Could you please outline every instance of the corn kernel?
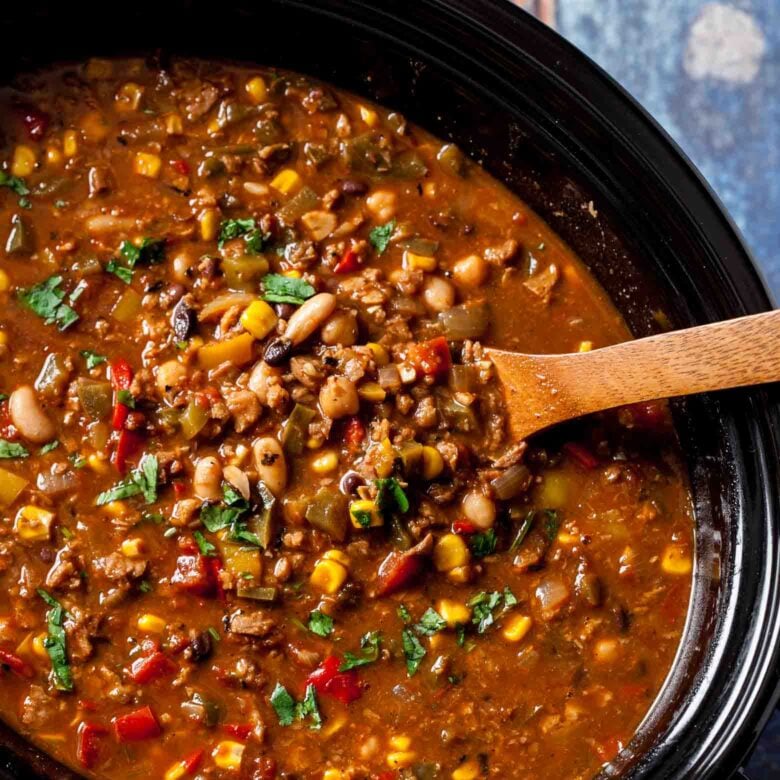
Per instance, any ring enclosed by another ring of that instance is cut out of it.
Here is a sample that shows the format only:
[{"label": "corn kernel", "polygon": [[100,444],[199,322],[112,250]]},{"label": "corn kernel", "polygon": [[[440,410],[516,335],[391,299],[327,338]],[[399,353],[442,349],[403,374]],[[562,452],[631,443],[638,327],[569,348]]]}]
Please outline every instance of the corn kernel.
[{"label": "corn kernel", "polygon": [[288,278],[292,278],[297,279],[302,277],[302,273],[298,270],[294,269],[289,269],[282,272],[282,275]]},{"label": "corn kernel", "polygon": [[350,519],[354,528],[359,529],[363,529],[371,527],[377,527],[383,525],[383,517],[374,501],[366,499],[351,501],[349,509]]},{"label": "corn kernel", "polygon": [[386,392],[377,382],[365,382],[358,387],[358,394],[361,399],[373,403],[380,403],[386,399]]},{"label": "corn kernel", "polygon": [[50,537],[51,525],[55,518],[55,513],[33,505],[26,505],[18,511],[15,519],[14,530],[21,539],[27,541],[47,541]]},{"label": "corn kernel", "polygon": [[434,199],[436,196],[438,191],[436,181],[428,181],[423,184],[423,195],[430,199]]},{"label": "corn kernel", "polygon": [[98,453],[93,453],[87,457],[87,462],[90,468],[97,473],[102,474],[107,474],[110,468],[108,461]]},{"label": "corn kernel", "polygon": [[425,445],[422,451],[422,472],[424,480],[432,480],[439,476],[442,472],[444,467],[444,462],[442,457],[438,450],[434,447]]},{"label": "corn kernel", "polygon": [[47,637],[47,633],[38,633],[32,640],[31,647],[34,654],[43,659],[49,658],[48,652],[45,646],[44,642]]},{"label": "corn kernel", "polygon": [[440,599],[437,604],[436,610],[447,623],[450,628],[454,628],[459,625],[465,625],[471,620],[471,610],[466,604],[449,599]]},{"label": "corn kernel", "polygon": [[344,780],[345,776],[341,770],[334,768],[327,768],[323,773],[322,780]]},{"label": "corn kernel", "polygon": [[10,279],[8,275],[4,270],[0,269],[0,292],[5,292],[9,289],[10,285]]},{"label": "corn kernel", "polygon": [[63,152],[66,157],[72,158],[78,153],[78,136],[76,130],[66,130],[63,136]]},{"label": "corn kernel", "polygon": [[338,455],[333,449],[319,454],[312,462],[311,467],[314,472],[321,475],[329,473],[335,470],[338,465]]},{"label": "corn kernel", "polygon": [[407,751],[411,746],[411,738],[407,735],[394,735],[389,738],[388,743],[390,747],[397,751]]},{"label": "corn kernel", "polygon": [[54,146],[50,146],[46,148],[45,157],[47,165],[54,167],[60,167],[63,162],[63,154],[61,150]]},{"label": "corn kernel", "polygon": [[165,115],[164,120],[166,132],[167,135],[179,135],[183,134],[183,124],[181,116],[175,113],[170,113]]},{"label": "corn kernel", "polygon": [[480,776],[481,772],[479,764],[477,761],[472,760],[466,762],[452,772],[451,776],[452,780],[477,780]]},{"label": "corn kernel", "polygon": [[406,249],[403,256],[403,263],[405,268],[410,269],[418,269],[430,272],[435,270],[437,266],[437,262],[435,257],[416,254]]},{"label": "corn kernel", "polygon": [[205,241],[212,241],[217,237],[220,221],[220,214],[215,208],[207,208],[202,211],[198,217],[199,226],[201,239]]},{"label": "corn kernel", "polygon": [[342,586],[346,580],[348,575],[347,569],[340,563],[334,560],[322,559],[316,563],[310,579],[312,585],[325,594],[332,595],[336,593]]},{"label": "corn kernel", "polygon": [[180,780],[188,774],[187,766],[183,761],[179,761],[172,765],[171,765],[164,775],[164,780]]},{"label": "corn kernel", "polygon": [[109,131],[109,126],[102,114],[97,111],[93,111],[84,115],[81,120],[81,128],[87,140],[96,143],[105,139]]},{"label": "corn kernel", "polygon": [[377,477],[382,478],[390,477],[395,467],[396,453],[389,439],[385,437],[378,446],[380,451],[373,457],[374,467]]},{"label": "corn kernel", "polygon": [[143,539],[136,537],[137,538],[124,539],[120,546],[122,554],[129,558],[137,559],[142,557],[145,551],[145,547]]},{"label": "corn kernel", "polygon": [[115,97],[116,110],[122,112],[128,112],[138,110],[143,93],[143,87],[133,82],[129,82],[120,87]]},{"label": "corn kernel", "polygon": [[377,112],[365,106],[361,105],[359,108],[360,117],[363,122],[372,128],[376,127],[379,122],[379,117]]},{"label": "corn kernel", "polygon": [[388,365],[390,361],[389,353],[387,351],[384,346],[374,342],[370,342],[365,345],[371,352],[374,360],[377,366],[382,367]]},{"label": "corn kernel", "polygon": [[301,178],[295,170],[287,168],[280,171],[270,183],[270,186],[283,194],[289,195],[294,193],[302,184]]},{"label": "corn kernel", "polygon": [[20,145],[15,148],[11,164],[11,172],[14,176],[21,177],[29,176],[33,172],[36,162],[36,158],[35,151],[29,147],[24,145]]},{"label": "corn kernel", "polygon": [[142,152],[138,152],[135,157],[133,167],[136,174],[151,178],[157,178],[160,174],[162,163],[161,159],[159,155]]},{"label": "corn kernel", "polygon": [[401,769],[411,766],[416,761],[417,755],[414,751],[397,751],[387,755],[387,763],[390,768],[395,769]]},{"label": "corn kernel", "polygon": [[433,559],[434,565],[438,571],[445,572],[466,565],[469,559],[469,551],[463,538],[459,535],[452,533],[448,533],[439,539],[433,551]]},{"label": "corn kernel", "polygon": [[530,630],[532,626],[533,622],[532,618],[524,615],[513,615],[507,620],[502,633],[505,639],[512,642],[518,642],[523,639]]},{"label": "corn kernel", "polygon": [[319,435],[315,436],[311,436],[307,439],[306,444],[307,449],[314,450],[318,449],[322,447],[324,443],[324,439]]},{"label": "corn kernel", "polygon": [[581,341],[578,347],[578,352],[584,353],[585,352],[590,352],[593,348],[593,342],[588,340],[584,340],[586,341]]},{"label": "corn kernel", "polygon": [[265,101],[267,97],[267,86],[265,81],[261,76],[256,76],[247,81],[245,88],[252,102],[256,104],[259,104]]},{"label": "corn kernel", "polygon": [[611,663],[617,660],[620,649],[620,645],[617,639],[611,638],[599,639],[595,644],[593,649],[594,659],[600,663]]},{"label": "corn kernel", "polygon": [[563,545],[570,546],[576,544],[579,540],[578,536],[564,531],[560,531],[557,536],[557,542]]},{"label": "corn kernel", "polygon": [[213,751],[212,756],[217,767],[223,769],[239,770],[243,753],[245,746],[241,743],[229,740],[226,740],[219,743]]},{"label": "corn kernel", "polygon": [[275,312],[267,302],[260,300],[256,300],[249,304],[240,317],[240,322],[242,326],[258,340],[265,338],[276,326],[278,318]]},{"label": "corn kernel", "polygon": [[207,126],[207,133],[210,135],[215,135],[221,133],[222,128],[219,121],[216,117],[211,120]]},{"label": "corn kernel", "polygon": [[339,732],[348,722],[348,716],[344,713],[338,713],[330,717],[329,717],[321,732],[321,736],[328,738]]},{"label": "corn kernel", "polygon": [[679,575],[686,575],[690,573],[692,569],[692,560],[686,549],[679,545],[675,544],[671,544],[664,549],[661,560],[661,567],[664,572],[668,574]]},{"label": "corn kernel", "polygon": [[105,504],[103,508],[111,515],[118,518],[124,517],[127,513],[127,508],[124,502],[119,500],[115,500]]},{"label": "corn kernel", "polygon": [[151,613],[145,613],[138,618],[137,625],[138,629],[144,632],[162,634],[165,630],[167,625],[164,619]]},{"label": "corn kernel", "polygon": [[8,336],[6,332],[4,331],[0,331],[0,345],[7,345],[8,340]]},{"label": "corn kernel", "polygon": [[472,575],[472,569],[467,565],[463,565],[454,568],[447,572],[447,579],[452,582],[458,584],[465,584],[471,581]]},{"label": "corn kernel", "polygon": [[351,561],[348,555],[341,550],[333,548],[327,551],[323,554],[322,559],[336,561],[346,568],[349,569]]}]

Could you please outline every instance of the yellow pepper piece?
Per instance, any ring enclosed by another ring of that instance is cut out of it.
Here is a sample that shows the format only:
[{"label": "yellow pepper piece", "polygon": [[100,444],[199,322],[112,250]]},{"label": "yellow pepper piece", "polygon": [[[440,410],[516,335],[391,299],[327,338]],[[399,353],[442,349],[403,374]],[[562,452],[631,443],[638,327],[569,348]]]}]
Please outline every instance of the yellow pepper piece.
[{"label": "yellow pepper piece", "polygon": [[211,241],[216,239],[221,219],[218,210],[213,208],[207,208],[202,211],[198,217],[199,226],[201,239],[205,241]]},{"label": "yellow pepper piece", "polygon": [[240,319],[241,325],[258,340],[265,338],[276,326],[278,318],[272,307],[264,301],[260,300],[255,300],[243,312]]},{"label": "yellow pepper piece", "polygon": [[47,541],[50,537],[51,525],[55,518],[55,513],[33,505],[26,505],[17,512],[14,524],[14,531],[23,541]]},{"label": "yellow pepper piece", "polygon": [[437,266],[436,258],[432,256],[426,256],[417,254],[407,250],[404,252],[403,261],[404,267],[408,269],[419,269],[424,271],[431,272],[435,270]]},{"label": "yellow pepper piece", "polygon": [[160,174],[162,163],[160,156],[155,154],[139,152],[135,155],[133,166],[135,173],[150,178],[158,178]]},{"label": "yellow pepper piece", "polygon": [[25,145],[20,145],[15,148],[11,164],[11,172],[14,176],[21,177],[29,176],[34,170],[36,163],[36,158],[35,151],[31,148]]},{"label": "yellow pepper piece", "polygon": [[480,767],[477,761],[472,760],[464,763],[452,772],[451,776],[452,780],[476,780],[480,777],[481,773]]},{"label": "yellow pepper piece", "polygon": [[236,770],[240,769],[242,757],[244,749],[244,744],[230,740],[226,740],[219,743],[212,753],[212,756],[217,767],[224,769]]},{"label": "yellow pepper piece", "polygon": [[205,344],[198,351],[198,361],[201,367],[207,370],[215,368],[225,362],[230,362],[237,366],[241,366],[251,362],[253,357],[252,346],[255,338],[249,333],[244,333],[227,340]]},{"label": "yellow pepper piece", "polygon": [[302,183],[300,175],[294,170],[288,168],[280,171],[270,183],[270,186],[283,194],[290,195],[300,187]]},{"label": "yellow pepper piece", "polygon": [[439,539],[433,551],[433,560],[435,568],[439,571],[446,572],[467,564],[469,560],[469,551],[464,540],[459,534],[449,533]]},{"label": "yellow pepper piece", "polygon": [[471,609],[464,603],[448,599],[442,599],[437,602],[436,610],[447,623],[448,627],[453,628],[459,625],[465,625],[471,620]]},{"label": "yellow pepper piece", "polygon": [[444,462],[442,457],[438,450],[434,447],[425,445],[422,451],[422,457],[423,465],[422,472],[424,480],[432,480],[439,476],[442,472],[444,467]]},{"label": "yellow pepper piece", "polygon": [[372,353],[373,359],[378,367],[382,367],[388,365],[390,361],[389,353],[384,346],[374,342],[370,342],[366,344]]},{"label": "yellow pepper piece", "polygon": [[386,392],[377,382],[365,382],[358,387],[358,394],[361,399],[373,403],[380,403],[386,399]]}]

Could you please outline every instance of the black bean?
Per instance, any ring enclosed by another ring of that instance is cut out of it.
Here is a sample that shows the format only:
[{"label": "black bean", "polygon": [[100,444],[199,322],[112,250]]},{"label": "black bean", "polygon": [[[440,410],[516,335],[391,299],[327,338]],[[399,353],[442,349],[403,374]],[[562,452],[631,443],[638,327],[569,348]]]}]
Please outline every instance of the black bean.
[{"label": "black bean", "polygon": [[348,496],[356,494],[358,488],[366,484],[365,480],[357,471],[348,471],[342,476],[339,486],[342,493]]},{"label": "black bean", "polygon": [[352,179],[347,179],[341,182],[341,191],[347,195],[357,196],[365,194],[368,190],[368,185],[364,182]]},{"label": "black bean", "polygon": [[196,662],[206,659],[212,653],[212,640],[209,632],[202,632],[197,634],[191,639],[189,647],[191,659]]},{"label": "black bean", "polygon": [[197,318],[194,310],[183,297],[177,303],[172,311],[171,318],[171,323],[176,340],[182,341],[186,340],[194,331],[197,325]]},{"label": "black bean", "polygon": [[281,319],[289,320],[289,319],[296,310],[297,307],[291,304],[287,303],[274,303],[274,309],[278,317]]},{"label": "black bean", "polygon": [[290,340],[283,337],[275,339],[269,343],[264,352],[264,358],[265,362],[272,366],[276,367],[285,363],[290,357],[292,350],[292,344]]}]

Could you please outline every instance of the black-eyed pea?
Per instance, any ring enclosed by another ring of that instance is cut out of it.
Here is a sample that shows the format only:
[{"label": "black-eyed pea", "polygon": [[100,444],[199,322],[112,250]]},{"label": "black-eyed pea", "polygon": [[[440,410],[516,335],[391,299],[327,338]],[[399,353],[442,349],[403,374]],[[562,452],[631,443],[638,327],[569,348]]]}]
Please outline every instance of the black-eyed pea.
[{"label": "black-eyed pea", "polygon": [[279,441],[272,437],[263,437],[256,440],[253,444],[253,458],[258,477],[277,498],[282,495],[287,485],[288,473],[285,455]]},{"label": "black-eyed pea", "polygon": [[218,459],[213,456],[207,456],[200,459],[196,464],[193,479],[193,491],[195,495],[204,500],[217,500],[222,497],[221,485],[223,473],[222,467]]}]

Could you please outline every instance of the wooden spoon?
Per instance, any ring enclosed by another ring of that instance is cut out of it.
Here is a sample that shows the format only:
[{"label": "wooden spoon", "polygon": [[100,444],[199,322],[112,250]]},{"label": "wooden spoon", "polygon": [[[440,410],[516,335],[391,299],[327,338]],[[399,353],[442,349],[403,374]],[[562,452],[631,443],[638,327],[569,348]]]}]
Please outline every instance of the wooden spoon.
[{"label": "wooden spoon", "polygon": [[531,355],[490,348],[486,350],[504,387],[510,431],[514,438],[523,439],[554,424],[595,412],[631,403],[776,381],[780,380],[780,310],[639,339],[583,353],[552,355]]}]

